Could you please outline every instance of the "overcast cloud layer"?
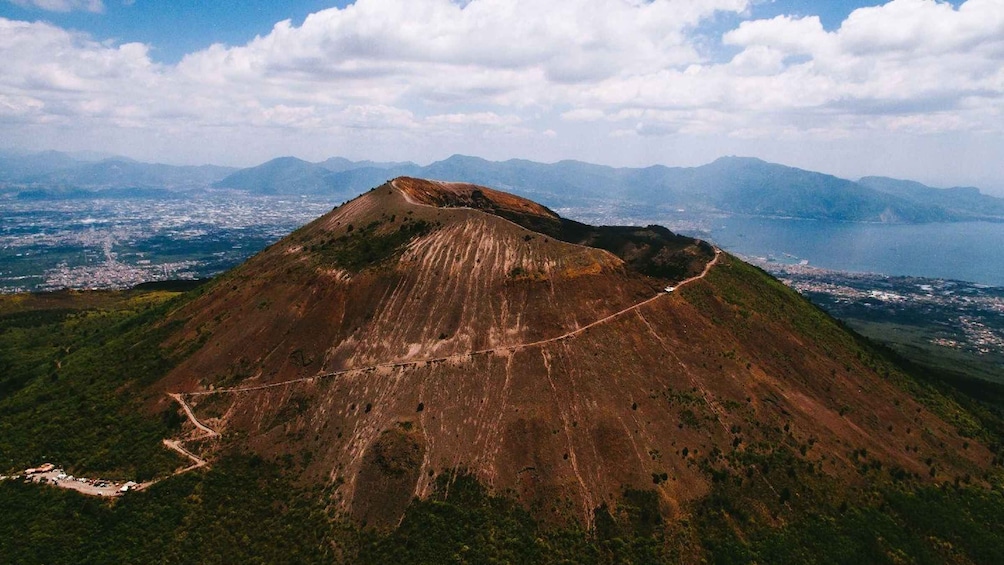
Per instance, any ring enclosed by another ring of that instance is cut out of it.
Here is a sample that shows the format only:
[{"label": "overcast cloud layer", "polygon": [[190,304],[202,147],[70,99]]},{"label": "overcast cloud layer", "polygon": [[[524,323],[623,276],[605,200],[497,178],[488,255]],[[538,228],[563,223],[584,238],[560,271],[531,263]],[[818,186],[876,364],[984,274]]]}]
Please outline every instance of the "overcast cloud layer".
[{"label": "overcast cloud layer", "polygon": [[[91,37],[42,22],[0,21],[0,144],[33,148],[98,149],[159,161],[250,164],[288,153],[315,160],[337,154],[358,158],[432,160],[458,152],[494,158],[581,159],[614,164],[696,164],[726,153],[746,154],[850,176],[875,172],[943,182],[1004,183],[1004,0],[969,0],[956,7],[933,0],[900,0],[854,11],[836,30],[826,31],[816,16],[749,20],[722,31],[723,14],[745,15],[747,0],[360,0],[351,6],[314,13],[299,27],[280,21],[269,34],[239,46],[216,45],[190,54],[175,66],[153,63],[148,45]],[[101,1],[35,0],[32,4],[100,11]]]}]

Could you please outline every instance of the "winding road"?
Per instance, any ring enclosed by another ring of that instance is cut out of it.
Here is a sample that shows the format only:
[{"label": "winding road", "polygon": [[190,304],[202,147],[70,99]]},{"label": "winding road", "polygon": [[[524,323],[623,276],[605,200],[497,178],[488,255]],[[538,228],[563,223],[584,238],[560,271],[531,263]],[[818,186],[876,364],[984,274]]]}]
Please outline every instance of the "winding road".
[{"label": "winding road", "polygon": [[167,393],[170,397],[180,404],[183,410],[191,423],[199,430],[203,432],[201,436],[189,438],[187,440],[173,439],[164,439],[163,443],[166,447],[175,451],[192,460],[193,464],[191,466],[178,470],[173,475],[177,475],[198,468],[209,465],[207,461],[199,457],[188,450],[182,445],[183,441],[192,441],[215,437],[219,437],[220,433],[208,427],[197,418],[191,408],[180,393]]},{"label": "winding road", "polygon": [[[208,462],[189,451],[183,446],[184,442],[221,436],[220,434],[199,420],[185,399],[186,396],[205,396],[217,394],[232,394],[257,391],[279,387],[357,372],[363,372],[381,368],[396,368],[440,362],[478,355],[517,351],[561,341],[581,334],[592,328],[604,324],[667,296],[671,292],[661,292],[652,297],[578,328],[555,337],[528,343],[503,346],[442,357],[392,362],[319,374],[313,376],[254,386],[225,388],[204,391],[167,393],[173,400],[179,403],[189,420],[203,435],[186,439],[163,439],[164,445],[192,460],[194,464],[175,472],[172,476],[206,466]],[[712,260],[707,263],[701,273],[680,282],[674,287],[673,292],[706,276],[718,262],[722,251],[715,247],[715,254]]]},{"label": "winding road", "polygon": [[[183,445],[187,442],[220,437],[220,433],[199,420],[185,398],[218,394],[233,394],[263,390],[347,374],[374,370],[381,368],[397,368],[430,364],[479,355],[513,352],[557,342],[577,336],[593,328],[611,321],[636,310],[705,277],[718,262],[722,252],[715,247],[715,255],[705,266],[701,273],[680,282],[675,287],[583,326],[554,337],[527,343],[508,345],[440,357],[391,362],[318,374],[313,376],[254,386],[225,388],[203,391],[166,393],[169,397],[180,405],[187,418],[199,433],[192,437],[162,440],[163,445],[192,461],[191,465],[177,470],[169,476],[175,476],[210,465],[208,461],[193,453]],[[105,496],[117,496],[121,494],[117,486],[100,489],[83,484],[59,485],[77,490],[86,494]],[[148,482],[138,484],[131,490],[141,490],[168,477],[162,477]]]},{"label": "winding road", "polygon": [[[636,310],[705,277],[718,262],[722,251],[716,247],[714,256],[699,274],[679,282],[675,287],[583,326],[554,337],[527,343],[502,346],[440,357],[391,362],[368,366],[323,373],[311,376],[279,382],[252,386],[224,388],[202,391],[167,393],[171,398],[180,404],[188,419],[202,435],[185,440],[181,439],[163,439],[164,445],[192,460],[194,464],[174,473],[178,474],[209,465],[208,462],[192,453],[183,446],[183,442],[215,437],[219,437],[219,433],[206,425],[198,419],[185,399],[186,396],[190,397],[251,392],[280,387],[353,373],[362,372],[383,368],[397,368],[422,365],[481,355],[513,352],[557,342],[577,336],[593,328],[611,321]],[[397,186],[391,181],[391,186],[402,194],[406,201],[413,205],[434,208],[438,207],[414,201],[408,193]]]},{"label": "winding road", "polygon": [[[284,381],[253,386],[224,388],[202,391],[168,394],[183,404],[188,415],[193,422],[197,421],[188,407],[179,396],[205,396],[217,394],[228,394],[257,391],[358,372],[364,372],[381,368],[396,368],[436,363],[479,355],[518,351],[529,348],[557,342],[576,336],[592,328],[604,324],[666,296],[671,293],[661,292],[654,296],[576,329],[554,337],[527,343],[508,345],[439,357],[390,362],[330,372]],[[674,287],[674,292],[687,285],[705,277],[720,258],[721,250],[715,247],[715,256],[705,266],[701,273],[682,281]],[[200,429],[214,433],[203,425],[199,424]]]}]

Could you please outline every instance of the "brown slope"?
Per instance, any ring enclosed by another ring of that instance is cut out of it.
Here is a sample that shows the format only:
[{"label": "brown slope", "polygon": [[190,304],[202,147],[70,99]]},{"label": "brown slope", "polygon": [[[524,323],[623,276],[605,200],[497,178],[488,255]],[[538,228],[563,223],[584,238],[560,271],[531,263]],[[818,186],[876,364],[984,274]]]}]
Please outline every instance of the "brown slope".
[{"label": "brown slope", "polygon": [[[530,231],[494,215],[470,209],[442,209],[408,202],[400,191],[386,184],[317,220],[225,276],[176,316],[189,321],[178,339],[196,339],[200,335],[212,336],[202,349],[171,374],[167,382],[173,388],[253,382],[274,382],[316,373],[398,360],[421,359],[538,340],[562,334],[655,294],[652,280],[627,272],[620,259],[606,251],[561,242]],[[328,252],[342,244],[337,238],[368,240],[392,237],[420,224],[428,227],[382,263],[360,267]]]},{"label": "brown slope", "polygon": [[507,193],[468,183],[462,183],[435,181],[405,177],[400,177],[392,181],[392,185],[403,193],[410,202],[428,205],[441,208],[449,208],[464,207],[488,211],[497,215],[514,214],[557,221],[561,218],[552,211],[530,200]]},{"label": "brown slope", "polygon": [[[787,445],[831,475],[857,481],[854,452],[865,448],[872,458],[926,477],[932,456],[944,476],[968,472],[990,457],[979,444],[963,449],[953,427],[928,412],[897,387],[889,368],[864,354],[852,337],[793,293],[735,258],[725,257],[700,278],[669,294],[658,294],[657,282],[634,272],[611,253],[554,240],[477,209],[433,207],[423,201],[464,206],[454,195],[474,192],[457,184],[438,197],[433,184],[408,180],[432,196],[387,184],[319,219],[220,280],[176,316],[189,319],[178,340],[206,334],[205,344],[158,386],[185,392],[201,417],[247,447],[265,455],[292,456],[304,479],[329,484],[333,503],[366,523],[393,523],[413,496],[426,495],[438,473],[464,467],[496,489],[510,489],[539,513],[590,521],[594,507],[616,501],[625,488],[656,488],[667,516],[709,489],[707,466],[730,466],[720,456]],[[399,250],[364,268],[328,251],[329,242],[366,229],[370,240],[405,231],[421,221],[429,224]],[[495,199],[492,211],[524,207]],[[237,390],[206,393],[206,386],[235,386]]]}]

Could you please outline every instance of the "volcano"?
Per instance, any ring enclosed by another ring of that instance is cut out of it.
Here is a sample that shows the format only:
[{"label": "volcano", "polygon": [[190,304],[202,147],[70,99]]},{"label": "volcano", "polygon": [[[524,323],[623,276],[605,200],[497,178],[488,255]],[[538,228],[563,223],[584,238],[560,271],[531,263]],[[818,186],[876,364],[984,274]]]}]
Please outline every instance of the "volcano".
[{"label": "volcano", "polygon": [[877,465],[925,481],[977,472],[992,455],[909,393],[910,380],[834,320],[765,273],[712,246],[658,227],[595,227],[568,220],[532,201],[476,185],[396,178],[329,212],[207,285],[168,317],[178,328],[166,344],[193,351],[151,390],[166,408],[176,393],[201,423],[221,435],[188,447],[211,460],[214,451],[234,446],[280,462],[302,483],[319,485],[333,507],[363,524],[395,525],[413,499],[427,497],[441,477],[468,473],[494,491],[508,493],[544,519],[592,524],[598,508],[614,507],[626,492],[652,492],[659,515],[670,520],[685,514],[686,503],[706,495],[716,477],[760,475],[749,456],[787,449],[815,474],[849,483],[864,481],[861,465]]}]

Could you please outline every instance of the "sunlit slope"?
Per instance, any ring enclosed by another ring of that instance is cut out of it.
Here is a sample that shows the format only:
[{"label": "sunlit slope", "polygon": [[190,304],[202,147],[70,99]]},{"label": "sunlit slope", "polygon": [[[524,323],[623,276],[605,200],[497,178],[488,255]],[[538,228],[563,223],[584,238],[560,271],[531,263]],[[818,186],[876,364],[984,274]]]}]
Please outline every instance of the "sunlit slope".
[{"label": "sunlit slope", "polygon": [[[862,481],[861,465],[935,481],[977,471],[993,457],[975,440],[959,437],[963,412],[944,402],[935,415],[901,388],[910,383],[826,315],[764,273],[724,254],[698,279],[714,255],[707,246],[648,228],[620,232],[569,224],[532,202],[480,187],[399,179],[357,198],[286,238],[207,288],[173,316],[188,320],[174,340],[202,340],[204,345],[156,385],[159,390],[185,392],[200,417],[230,441],[284,462],[305,481],[322,484],[333,505],[365,523],[393,524],[413,497],[427,495],[440,474],[462,467],[498,491],[510,491],[539,514],[591,523],[596,507],[615,504],[627,489],[655,489],[663,515],[672,516],[709,491],[715,473],[755,476],[760,471],[751,461],[780,449],[795,452],[817,472],[854,483]],[[668,265],[680,267],[677,279],[647,276]],[[617,253],[573,243],[599,241]],[[661,290],[689,279],[671,294]]]}]

